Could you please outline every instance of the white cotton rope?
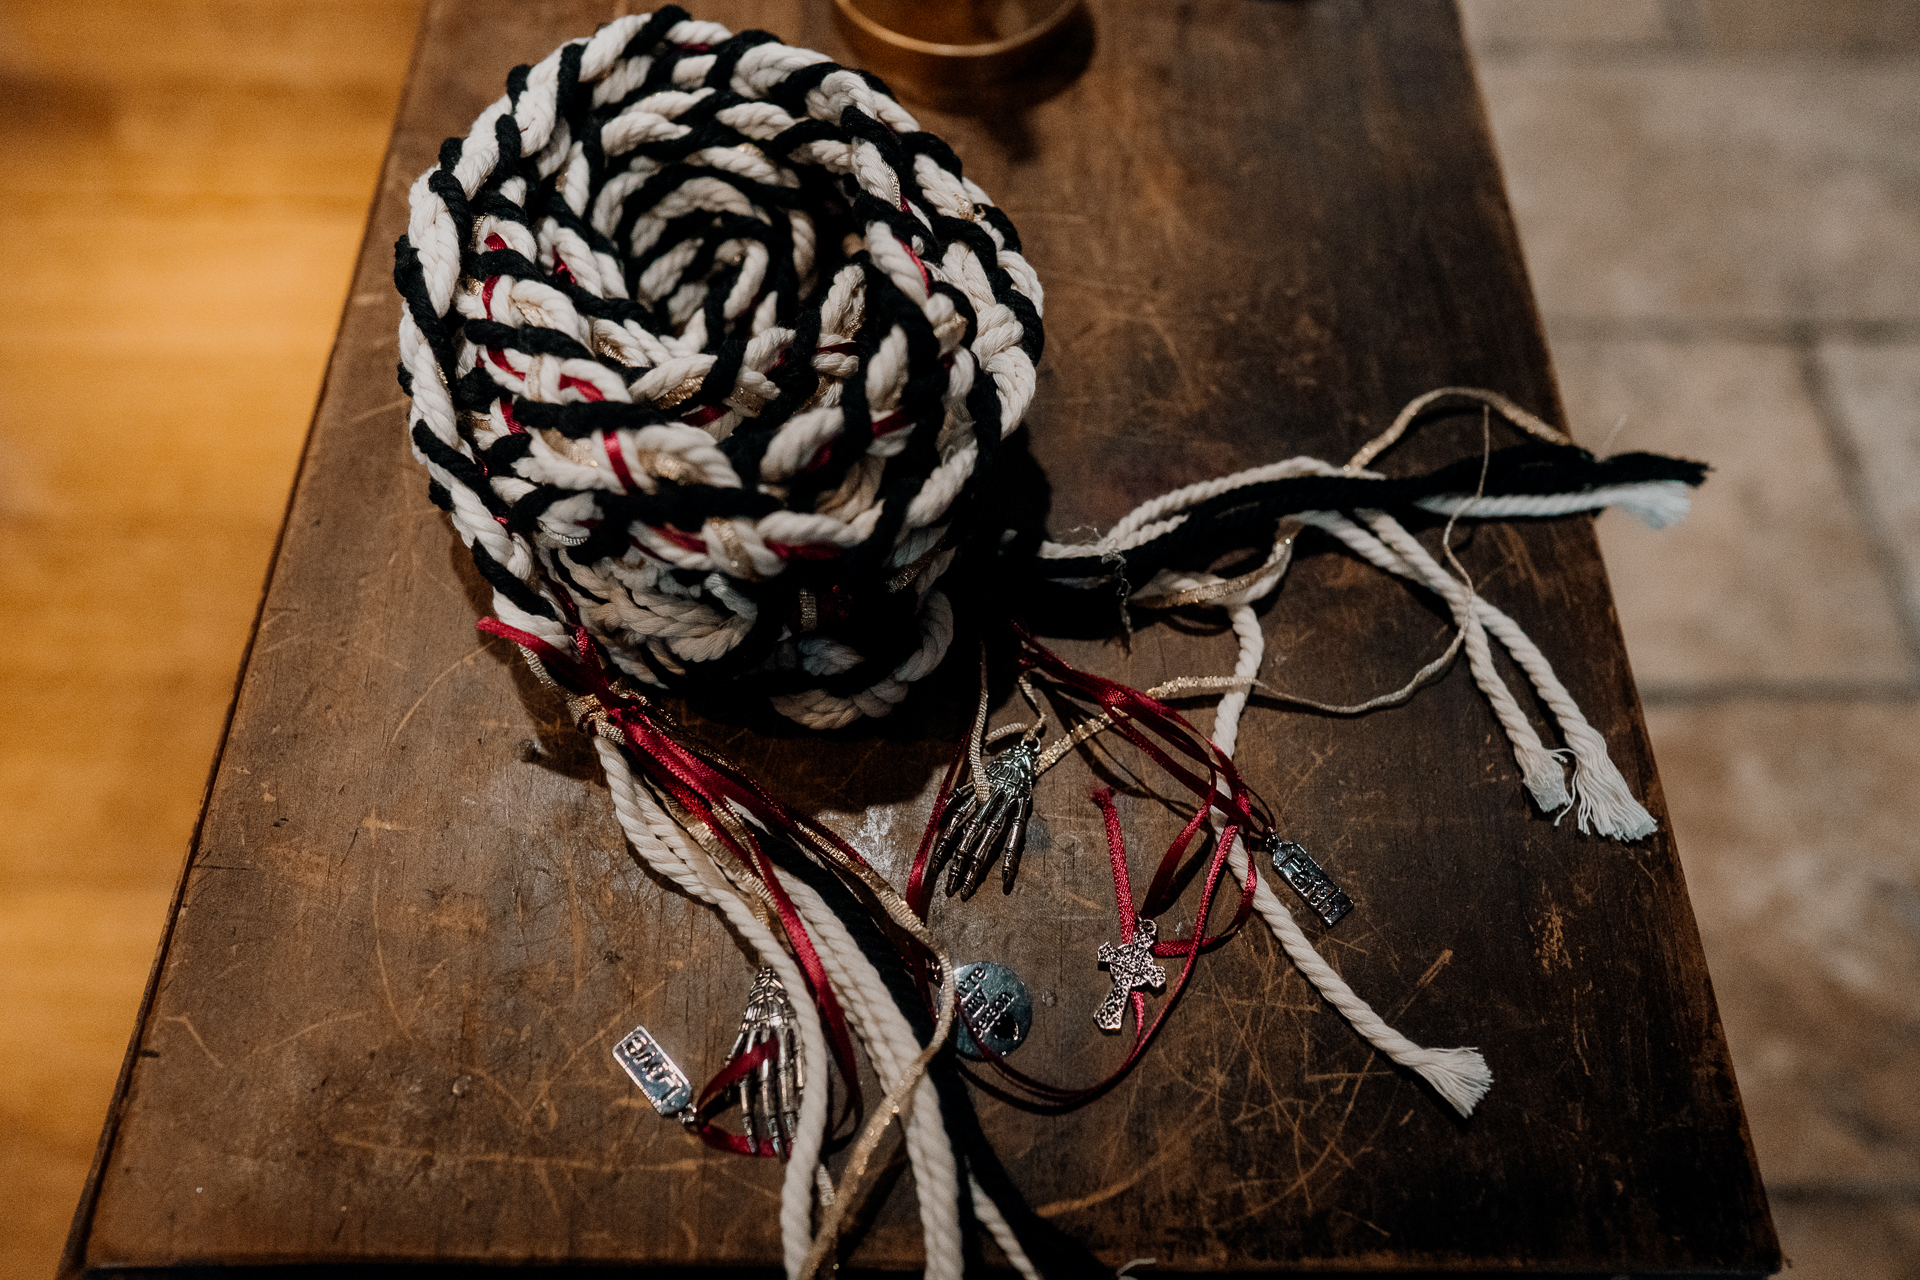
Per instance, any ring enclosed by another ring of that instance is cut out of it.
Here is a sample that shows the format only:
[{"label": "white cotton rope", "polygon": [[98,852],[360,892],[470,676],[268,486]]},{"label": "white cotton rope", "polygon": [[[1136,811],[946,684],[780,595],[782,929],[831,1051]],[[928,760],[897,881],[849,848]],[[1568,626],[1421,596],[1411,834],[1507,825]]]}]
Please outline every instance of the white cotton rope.
[{"label": "white cotton rope", "polygon": [[[712,859],[634,778],[616,744],[597,735],[595,740],[624,831],[649,864],[693,896],[719,907],[766,963],[775,967],[801,1015],[802,1045],[809,1079],[824,1080],[827,1058],[819,1021],[790,957],[742,900],[744,889],[731,883]],[[810,885],[781,873],[780,883],[798,909],[834,988],[888,1090],[901,1086],[926,1047],[916,1038],[876,970],[839,919]],[[958,1177],[936,1090],[923,1074],[913,1085],[913,1103],[907,1119],[907,1152],[914,1171],[930,1280],[960,1280],[964,1255],[957,1209]],[[799,1280],[814,1239],[810,1217],[820,1180],[819,1159],[828,1108],[826,1088],[803,1090],[800,1122],[783,1182],[781,1224],[786,1268],[792,1280]],[[1032,1268],[1003,1220],[974,1182],[969,1188],[977,1214],[1023,1276]]]},{"label": "white cotton rope", "polygon": [[1628,511],[1653,530],[1663,530],[1681,521],[1691,507],[1691,488],[1682,481],[1656,480],[1624,485],[1601,486],[1583,492],[1566,494],[1494,496],[1446,495],[1417,499],[1415,504],[1434,513],[1484,519],[1546,518],[1613,507]]},{"label": "white cotton rope", "polygon": [[1040,1272],[1027,1255],[1018,1238],[998,1208],[975,1177],[969,1174],[969,1185],[975,1215],[986,1228],[1022,1280],[1040,1280]]},{"label": "white cotton rope", "polygon": [[[782,881],[806,924],[838,995],[853,1021],[884,1085],[891,1089],[904,1080],[925,1046],[916,1038],[871,961],[853,940],[844,924],[809,885],[784,875]],[[963,1270],[963,1249],[958,1212],[958,1172],[935,1086],[923,1073],[913,1089],[913,1106],[907,1122],[906,1148],[913,1171],[927,1259],[925,1273],[930,1280],[958,1280]]]},{"label": "white cotton rope", "polygon": [[[1572,811],[1579,830],[1631,842],[1653,833],[1657,824],[1610,759],[1604,739],[1589,723],[1545,656],[1513,619],[1445,570],[1390,514],[1362,509],[1364,527],[1338,511],[1301,511],[1289,518],[1336,535],[1367,562],[1439,593],[1453,613],[1473,677],[1509,740],[1526,789],[1541,811],[1558,816]],[[1468,398],[1489,406],[1535,435],[1559,444],[1567,438],[1503,396],[1478,389],[1448,387],[1415,398],[1386,431],[1359,451],[1345,467],[1303,455],[1179,488],[1139,504],[1098,540],[1088,544],[1042,543],[1037,554],[1047,560],[1109,557],[1151,543],[1183,525],[1192,507],[1232,492],[1276,480],[1311,476],[1385,478],[1361,467],[1403,436],[1419,412],[1442,397]],[[1620,506],[1658,530],[1682,519],[1690,503],[1689,485],[1675,480],[1653,480],[1558,494],[1491,496],[1474,493],[1428,496],[1415,504],[1453,518],[1543,518]],[[1169,608],[1183,591],[1196,603],[1229,603],[1235,599],[1257,599],[1276,586],[1287,562],[1278,543],[1264,566],[1238,581],[1257,587],[1257,594],[1201,599],[1206,584],[1221,585],[1215,576],[1162,573],[1129,595],[1133,604]],[[1567,745],[1562,751],[1546,747],[1494,664],[1488,632],[1501,640],[1559,726]],[[1443,656],[1400,691],[1358,706],[1338,708],[1289,694],[1289,701],[1347,714],[1398,701],[1445,661]],[[1561,759],[1569,754],[1574,762],[1571,781]],[[1253,685],[1235,691],[1242,707]]]},{"label": "white cotton rope", "polygon": [[[829,1060],[820,1020],[797,964],[710,859],[634,778],[618,745],[598,735],[594,740],[620,824],[631,844],[652,867],[691,896],[715,906],[737,933],[753,948],[761,963],[775,970],[795,1008],[804,1072],[808,1080],[825,1081]],[[798,1131],[794,1134],[783,1178],[780,1220],[784,1260],[789,1280],[797,1280],[813,1239],[811,1218],[815,1176],[824,1144],[829,1092],[823,1086],[802,1090]]]},{"label": "white cotton rope", "polygon": [[[1347,1020],[1360,1036],[1393,1061],[1421,1075],[1460,1115],[1468,1117],[1493,1084],[1492,1073],[1482,1054],[1471,1048],[1433,1049],[1420,1046],[1391,1028],[1314,949],[1292,914],[1261,875],[1254,878],[1253,908],[1268,926],[1286,954],[1317,992]],[[1240,685],[1225,693],[1217,707],[1211,741],[1222,754],[1231,759],[1236,746],[1240,721],[1263,661],[1266,641],[1252,603],[1272,592],[1282,579],[1272,574],[1244,591],[1213,602],[1225,607],[1239,647],[1232,678]],[[1246,884],[1249,858],[1241,835],[1237,831],[1227,862],[1237,884]],[[1205,585],[1212,575],[1191,575],[1171,585],[1191,588]],[[1224,812],[1216,808],[1211,819],[1217,839],[1227,822]]]},{"label": "white cotton rope", "polygon": [[[1590,725],[1541,652],[1513,620],[1442,569],[1408,532],[1384,512],[1365,512],[1363,518],[1373,531],[1370,535],[1339,513],[1303,513],[1302,521],[1328,530],[1377,566],[1429,587],[1447,601],[1467,639],[1466,646],[1473,675],[1509,736],[1527,788],[1544,811],[1558,813],[1575,807],[1578,829],[1629,841],[1651,834],[1656,825],[1647,810],[1635,800],[1607,752],[1604,740]],[[1556,753],[1546,750],[1494,666],[1485,635],[1489,629],[1502,640],[1559,724],[1576,764],[1570,787]]]},{"label": "white cotton rope", "polygon": [[[856,1023],[882,1080],[890,1085],[902,1079],[923,1048],[875,968],[841,921],[809,885],[783,876],[783,882],[816,942],[838,995]],[[941,1119],[942,1112],[932,1080],[923,1077],[916,1086],[914,1107],[908,1122],[908,1154],[914,1173],[928,1259],[925,1274],[933,1280],[947,1280],[962,1273],[963,1248],[955,1206],[957,1174],[951,1142]],[[1038,1280],[1039,1275],[1011,1228],[977,1180],[969,1174],[968,1189],[974,1213],[1024,1280]]]}]

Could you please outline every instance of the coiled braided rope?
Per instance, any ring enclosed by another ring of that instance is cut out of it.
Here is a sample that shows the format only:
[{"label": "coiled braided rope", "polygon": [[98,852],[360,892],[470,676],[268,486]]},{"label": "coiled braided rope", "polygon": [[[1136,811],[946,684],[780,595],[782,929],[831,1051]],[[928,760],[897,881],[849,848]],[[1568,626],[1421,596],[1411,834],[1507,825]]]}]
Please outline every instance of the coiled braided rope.
[{"label": "coiled braided rope", "polygon": [[946,656],[954,613],[939,584],[999,443],[1018,426],[1033,394],[1043,294],[1010,221],[875,79],[754,30],[737,34],[669,8],[615,21],[509,77],[508,88],[413,186],[410,226],[396,247],[402,381],[412,398],[409,433],[432,487],[492,588],[500,621],[558,644],[576,617],[634,682],[685,694],[743,682],[801,725],[826,729],[887,712]]}]

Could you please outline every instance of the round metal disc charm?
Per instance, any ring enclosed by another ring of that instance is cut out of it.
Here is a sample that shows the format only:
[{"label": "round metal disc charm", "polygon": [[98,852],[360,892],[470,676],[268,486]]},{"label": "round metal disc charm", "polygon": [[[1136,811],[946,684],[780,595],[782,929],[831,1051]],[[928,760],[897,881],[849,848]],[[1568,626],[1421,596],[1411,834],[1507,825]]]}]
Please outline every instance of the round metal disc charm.
[{"label": "round metal disc charm", "polygon": [[[986,1059],[981,1044],[998,1056],[1009,1056],[1025,1041],[1032,1026],[1033,1008],[1026,986],[1011,969],[989,961],[964,965],[956,971],[956,1000],[964,1017],[955,1019],[956,1048],[962,1056],[978,1061]],[[978,1044],[969,1026],[980,1036]]]}]

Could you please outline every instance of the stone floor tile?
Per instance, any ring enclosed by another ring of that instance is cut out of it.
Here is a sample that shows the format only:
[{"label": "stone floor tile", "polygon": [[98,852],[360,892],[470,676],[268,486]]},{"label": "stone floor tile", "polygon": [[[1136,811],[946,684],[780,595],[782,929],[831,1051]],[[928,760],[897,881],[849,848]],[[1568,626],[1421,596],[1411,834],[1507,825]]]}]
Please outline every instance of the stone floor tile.
[{"label": "stone floor tile", "polygon": [[1920,68],[1908,60],[1861,65],[1837,61],[1673,59],[1580,64],[1531,59],[1482,65],[1482,81],[1533,281],[1545,313],[1620,320],[1780,324],[1801,318],[1851,321],[1920,319],[1920,111]]},{"label": "stone floor tile", "polygon": [[1916,1280],[1920,1275],[1920,1205],[1904,1199],[1855,1199],[1805,1198],[1775,1195],[1771,1205],[1783,1252],[1791,1265],[1790,1280]]},{"label": "stone floor tile", "polygon": [[1692,10],[1687,14],[1707,48],[1719,53],[1833,53],[1859,56],[1920,53],[1920,7],[1907,0],[1679,0]]},{"label": "stone floor tile", "polygon": [[1920,703],[1757,702],[1649,708],[1648,720],[1680,851],[1763,1176],[1770,1186],[1920,1186],[1920,787]]},{"label": "stone floor tile", "polygon": [[1910,625],[1920,622],[1920,344],[1861,344],[1835,341],[1821,344],[1818,355],[1827,395],[1853,453],[1865,494],[1902,576]]},{"label": "stone floor tile", "polygon": [[1650,697],[1688,686],[1763,682],[1899,684],[1914,679],[1914,664],[1874,551],[1847,501],[1795,352],[1787,346],[1726,341],[1593,340],[1552,336],[1557,370],[1575,437],[1604,452],[1644,449],[1706,460],[1715,467],[1686,521],[1658,533],[1617,512],[1599,519],[1601,541],[1636,677]]},{"label": "stone floor tile", "polygon": [[1598,5],[1589,0],[1460,0],[1459,10],[1469,40],[1479,57],[1498,57],[1518,52],[1616,50],[1660,47],[1668,42],[1670,34],[1666,3],[1661,0],[1624,0]]}]

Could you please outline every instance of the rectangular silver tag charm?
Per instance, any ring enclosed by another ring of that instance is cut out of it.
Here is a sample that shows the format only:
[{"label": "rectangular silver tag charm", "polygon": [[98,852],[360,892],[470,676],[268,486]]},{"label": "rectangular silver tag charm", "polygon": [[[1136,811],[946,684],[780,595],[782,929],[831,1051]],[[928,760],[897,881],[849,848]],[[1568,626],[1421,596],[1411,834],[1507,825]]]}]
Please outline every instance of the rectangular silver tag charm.
[{"label": "rectangular silver tag charm", "polygon": [[1352,909],[1352,901],[1314,860],[1300,844],[1289,841],[1275,841],[1271,847],[1271,857],[1275,869],[1327,926],[1332,927]]},{"label": "rectangular silver tag charm", "polygon": [[685,1110],[693,1102],[690,1081],[642,1025],[637,1027],[614,1046],[613,1055],[661,1115],[671,1117]]}]

